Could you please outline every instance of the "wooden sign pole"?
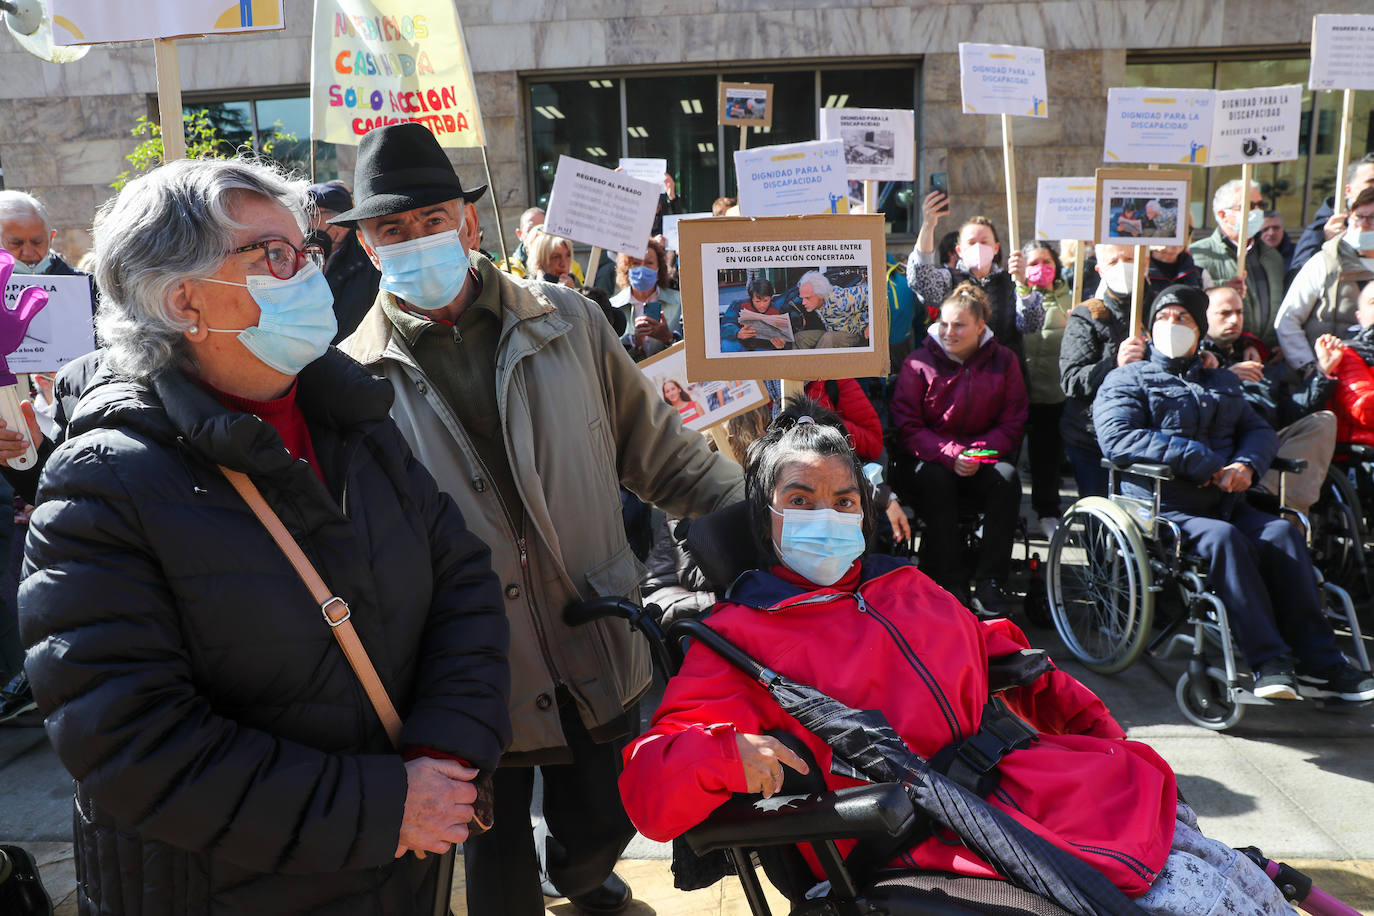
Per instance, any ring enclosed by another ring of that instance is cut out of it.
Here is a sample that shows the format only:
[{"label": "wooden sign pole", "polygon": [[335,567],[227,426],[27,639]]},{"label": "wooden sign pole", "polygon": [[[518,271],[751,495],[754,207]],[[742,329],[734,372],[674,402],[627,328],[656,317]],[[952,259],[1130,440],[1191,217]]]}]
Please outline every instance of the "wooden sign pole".
[{"label": "wooden sign pole", "polygon": [[1007,198],[1009,252],[1016,252],[1020,250],[1019,237],[1019,224],[1016,187],[1011,116],[1007,114],[1001,115],[1004,168]]},{"label": "wooden sign pole", "polygon": [[864,180],[864,212],[870,214],[877,212],[877,182],[873,180]]},{"label": "wooden sign pole", "polygon": [[1074,276],[1071,305],[1075,306],[1083,301],[1082,294],[1084,283],[1084,268],[1085,256],[1084,247],[1089,243],[1079,240],[1076,245],[1074,260]]},{"label": "wooden sign pole", "polygon": [[1350,145],[1354,108],[1354,91],[1346,88],[1343,92],[1342,116],[1340,128],[1333,214],[1340,215],[1345,213],[1346,207],[1344,188],[1345,184],[1345,174],[1348,167]]},{"label": "wooden sign pole", "polygon": [[1142,331],[1144,317],[1143,300],[1146,288],[1149,256],[1148,246],[1138,245],[1134,247],[1135,256],[1131,303],[1131,320],[1132,336],[1138,336]]},{"label": "wooden sign pole", "polygon": [[[484,168],[486,174],[488,189],[488,198],[492,205],[495,219],[500,251],[503,260],[508,265],[510,264],[499,210],[498,198],[492,177],[486,144],[481,149]],[[591,281],[588,277],[588,285],[591,285]]]},{"label": "wooden sign pole", "polygon": [[799,397],[804,396],[805,380],[782,379],[782,395],[784,402],[794,397]]},{"label": "wooden sign pole", "polygon": [[1253,166],[1250,162],[1242,163],[1240,211],[1238,215],[1237,266],[1236,277],[1243,281],[1246,277],[1246,247],[1248,240],[1248,216],[1250,209],[1250,187],[1252,182]]},{"label": "wooden sign pole", "polygon": [[185,158],[186,150],[177,46],[175,39],[153,39],[155,55],[155,67],[164,162]]},{"label": "wooden sign pole", "polygon": [[747,149],[748,129],[748,125],[741,125],[740,129],[741,133],[740,144],[740,150],[743,151]]},{"label": "wooden sign pole", "polygon": [[705,430],[714,442],[719,453],[729,460],[734,461],[734,454],[729,443],[728,431],[726,425],[721,423],[709,427]]},{"label": "wooden sign pole", "polygon": [[588,286],[594,285],[595,278],[603,250],[598,246],[593,246],[590,253],[587,267],[584,277],[585,281]]}]

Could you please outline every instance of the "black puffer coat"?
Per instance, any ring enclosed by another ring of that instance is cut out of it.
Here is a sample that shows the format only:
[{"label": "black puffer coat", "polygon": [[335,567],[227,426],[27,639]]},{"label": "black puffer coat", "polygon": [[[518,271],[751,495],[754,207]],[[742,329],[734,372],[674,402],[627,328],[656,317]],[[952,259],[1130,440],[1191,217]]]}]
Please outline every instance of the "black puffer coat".
[{"label": "black puffer coat", "polygon": [[1117,367],[1117,352],[1120,345],[1130,334],[1130,303],[1107,290],[1102,299],[1093,299],[1075,307],[1068,318],[1061,345],[1059,361],[1061,384],[1067,398],[1060,422],[1061,437],[1067,443],[1085,451],[1097,451],[1098,445],[1093,425],[1093,400],[1106,375]]},{"label": "black puffer coat", "polygon": [[75,849],[82,914],[428,914],[437,857],[393,859],[407,793],[406,771],[311,596],[268,534],[216,468],[217,462],[248,473],[334,592],[349,602],[357,631],[405,722],[401,744],[452,754],[490,771],[508,740],[508,628],[486,546],[469,533],[457,508],[412,456],[388,415],[391,388],[334,349],[301,372],[297,394],[329,490],[305,463],[292,460],[273,428],[253,415],[229,412],[187,376],[173,370],[144,383],[115,380],[101,369],[77,405],[68,440],[48,460],[31,525],[19,602],[27,669],[49,736],[76,783]]}]

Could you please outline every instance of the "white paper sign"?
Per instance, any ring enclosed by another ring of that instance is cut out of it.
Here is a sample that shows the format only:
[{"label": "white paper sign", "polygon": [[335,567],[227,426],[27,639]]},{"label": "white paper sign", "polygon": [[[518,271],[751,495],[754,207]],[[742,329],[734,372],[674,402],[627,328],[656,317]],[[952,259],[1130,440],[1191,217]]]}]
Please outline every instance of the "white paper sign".
[{"label": "white paper sign", "polygon": [[32,320],[18,349],[6,358],[12,373],[41,372],[54,372],[70,361],[94,350],[95,344],[90,281],[86,276],[56,276],[15,274],[5,287],[5,307],[12,309],[17,305],[20,293],[27,287],[40,286],[49,293],[48,303]]},{"label": "white paper sign", "polygon": [[666,243],[666,249],[674,251],[679,250],[679,244],[678,225],[681,220],[704,218],[713,218],[713,212],[698,212],[700,213],[677,214],[663,214],[662,228]]},{"label": "white paper sign", "polygon": [[644,254],[656,211],[661,183],[656,185],[613,170],[566,156],[560,156],[544,223],[546,232],[579,242],[638,257]]},{"label": "white paper sign", "polygon": [[1210,165],[1209,155],[1215,94],[1213,90],[1150,88],[1113,88],[1109,90],[1104,162],[1123,163]]},{"label": "white paper sign", "polygon": [[1035,221],[1035,238],[1039,240],[1086,240],[1094,238],[1094,219],[1096,195],[1096,184],[1094,176],[1060,178],[1040,178],[1038,182]]},{"label": "white paper sign", "polygon": [[1046,74],[1043,49],[1008,45],[959,43],[961,95],[964,113],[1020,115],[1047,118]]},{"label": "white paper sign", "polygon": [[54,43],[62,45],[103,43],[224,33],[284,29],[281,0],[241,0],[237,4],[224,0],[142,0],[136,5],[99,0],[53,0],[51,7]]},{"label": "white paper sign", "polygon": [[821,108],[820,140],[840,139],[843,143],[847,179],[857,181],[909,181],[915,178],[915,114],[913,110],[887,109]]},{"label": "white paper sign", "polygon": [[1215,167],[1251,163],[1279,162],[1296,159],[1298,154],[1303,88],[1299,85],[1293,85],[1237,90],[1217,91],[1214,109],[1211,151],[1208,164]]},{"label": "white paper sign", "polygon": [[1323,14],[1314,16],[1312,33],[1309,84],[1311,89],[1339,89],[1374,90],[1374,15],[1336,15]]},{"label": "white paper sign", "polygon": [[667,172],[667,160],[663,158],[639,158],[621,157],[619,161],[619,167],[622,173],[643,180],[651,182],[662,188],[664,187],[664,176]]},{"label": "white paper sign", "polygon": [[842,140],[824,140],[762,147],[734,152],[739,189],[739,211],[742,216],[782,216],[848,212],[848,184]]}]

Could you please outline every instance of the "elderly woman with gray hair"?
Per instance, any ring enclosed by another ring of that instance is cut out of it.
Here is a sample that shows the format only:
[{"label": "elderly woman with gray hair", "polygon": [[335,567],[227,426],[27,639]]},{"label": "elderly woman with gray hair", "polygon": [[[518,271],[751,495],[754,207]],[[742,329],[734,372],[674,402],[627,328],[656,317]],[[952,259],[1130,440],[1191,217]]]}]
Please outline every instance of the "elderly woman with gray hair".
[{"label": "elderly woman with gray hair", "polygon": [[[330,291],[302,234],[308,225],[303,186],[254,161],[175,161],[131,182],[99,212],[94,225],[104,358],[71,417],[69,436],[48,459],[31,525],[19,601],[27,668],[50,738],[75,781],[75,850],[81,911],[106,914],[234,912],[430,913],[440,887],[436,857],[467,838],[479,779],[493,769],[508,735],[507,626],[488,551],[408,450],[388,414],[392,388],[328,346],[334,330]],[[384,725],[353,666],[332,629],[345,615],[401,721]],[[283,551],[293,539],[333,596],[321,606]],[[287,530],[278,542],[246,501],[254,488]],[[246,490],[230,484],[234,471],[251,483]]]}]

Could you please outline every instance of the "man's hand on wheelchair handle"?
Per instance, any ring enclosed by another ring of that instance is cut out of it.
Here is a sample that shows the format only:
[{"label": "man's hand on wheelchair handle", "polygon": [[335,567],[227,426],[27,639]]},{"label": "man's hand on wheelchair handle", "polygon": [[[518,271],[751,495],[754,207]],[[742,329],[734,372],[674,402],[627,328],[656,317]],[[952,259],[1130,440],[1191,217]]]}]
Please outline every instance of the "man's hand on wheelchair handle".
[{"label": "man's hand on wheelchair handle", "polygon": [[744,771],[748,793],[761,793],[766,799],[781,791],[784,779],[784,764],[805,776],[809,771],[808,766],[797,754],[773,737],[741,733],[736,735],[738,753]]}]

